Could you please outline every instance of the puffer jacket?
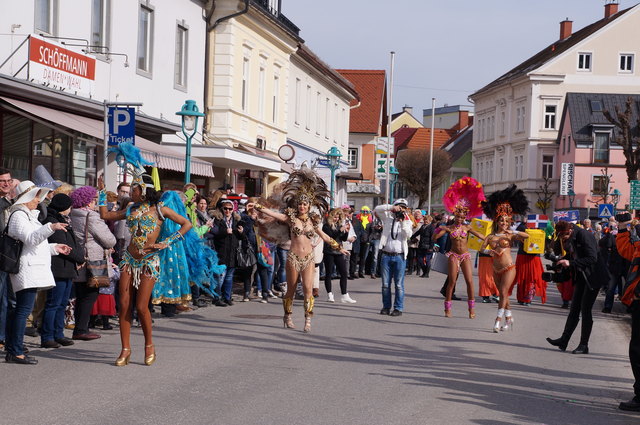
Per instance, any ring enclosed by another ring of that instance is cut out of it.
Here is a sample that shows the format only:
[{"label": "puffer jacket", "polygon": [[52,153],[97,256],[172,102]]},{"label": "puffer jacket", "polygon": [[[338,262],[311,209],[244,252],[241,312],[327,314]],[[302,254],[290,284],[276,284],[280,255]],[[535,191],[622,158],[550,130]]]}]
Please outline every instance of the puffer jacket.
[{"label": "puffer jacket", "polygon": [[18,274],[10,274],[11,283],[14,292],[35,288],[42,290],[50,289],[56,285],[51,268],[51,255],[57,255],[54,244],[48,243],[47,238],[54,233],[50,224],[43,225],[37,220],[40,213],[38,209],[30,210],[23,205],[18,205],[12,208],[13,214],[8,223],[8,235],[23,242],[23,247],[20,259],[19,270]]},{"label": "puffer jacket", "polygon": [[[70,213],[71,226],[74,232],[78,250],[84,255],[86,247],[88,261],[97,261],[105,258],[105,249],[109,249],[114,247],[116,243],[116,239],[105,222],[100,217],[96,211],[90,211],[83,209],[72,209]],[[87,216],[88,215],[87,239],[85,242],[85,228],[87,225]]]}]

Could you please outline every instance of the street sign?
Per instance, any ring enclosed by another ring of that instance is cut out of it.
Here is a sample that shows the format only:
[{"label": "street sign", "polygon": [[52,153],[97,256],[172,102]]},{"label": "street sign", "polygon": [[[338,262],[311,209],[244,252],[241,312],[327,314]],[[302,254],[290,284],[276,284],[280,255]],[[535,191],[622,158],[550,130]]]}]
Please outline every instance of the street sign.
[{"label": "street sign", "polygon": [[328,159],[318,159],[317,163],[319,166],[328,167],[329,167],[330,164]]},{"label": "street sign", "polygon": [[568,195],[570,188],[572,191],[574,184],[573,186],[574,180],[574,163],[561,163],[560,190],[560,195],[564,196]]},{"label": "street sign", "polygon": [[117,107],[108,107],[108,146],[114,146],[124,142],[135,143],[135,108]]},{"label": "street sign", "polygon": [[630,201],[629,208],[634,210],[639,209],[640,209],[640,181],[638,180],[633,180],[629,183],[631,183],[630,197]]},{"label": "street sign", "polygon": [[395,141],[394,137],[389,138],[383,137],[379,137],[377,141],[376,148],[376,154],[387,155],[391,149],[391,153],[393,153]]},{"label": "street sign", "polygon": [[393,167],[395,166],[395,162],[393,158],[392,158],[388,160],[384,157],[384,155],[380,155],[377,157],[376,164],[376,178],[381,179],[386,179],[387,163],[387,161],[389,161],[389,168]]},{"label": "street sign", "polygon": [[598,216],[601,218],[608,218],[614,216],[614,208],[613,204],[602,204],[598,205]]}]

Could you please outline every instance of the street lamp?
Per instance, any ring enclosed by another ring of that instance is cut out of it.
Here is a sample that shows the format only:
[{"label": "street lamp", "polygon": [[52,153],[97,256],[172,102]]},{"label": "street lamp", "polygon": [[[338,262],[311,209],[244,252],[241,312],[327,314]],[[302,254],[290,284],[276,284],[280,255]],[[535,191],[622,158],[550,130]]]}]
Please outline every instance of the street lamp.
[{"label": "street lamp", "polygon": [[190,183],[191,144],[192,139],[196,132],[198,119],[200,117],[204,117],[205,115],[199,111],[195,100],[186,100],[180,111],[175,114],[182,116],[182,131],[186,139],[186,149],[185,184]]},{"label": "street lamp", "polygon": [[391,166],[389,171],[390,175],[390,203],[392,204],[394,200],[395,190],[395,186],[397,182],[399,174],[399,173],[396,167],[392,166]]},{"label": "street lamp", "polygon": [[610,194],[612,198],[612,201],[614,205],[614,215],[617,208],[617,204],[619,201],[622,193],[617,189],[613,189],[612,193]]},{"label": "street lamp", "polygon": [[330,192],[331,192],[330,204],[330,208],[334,208],[334,197],[335,175],[335,171],[340,168],[340,159],[342,155],[338,149],[334,146],[327,152],[326,157],[328,161],[328,167],[331,172]]},{"label": "street lamp", "polygon": [[570,208],[573,208],[573,203],[575,199],[576,195],[576,193],[572,190],[574,189],[569,189],[568,192],[569,201],[570,205]]}]

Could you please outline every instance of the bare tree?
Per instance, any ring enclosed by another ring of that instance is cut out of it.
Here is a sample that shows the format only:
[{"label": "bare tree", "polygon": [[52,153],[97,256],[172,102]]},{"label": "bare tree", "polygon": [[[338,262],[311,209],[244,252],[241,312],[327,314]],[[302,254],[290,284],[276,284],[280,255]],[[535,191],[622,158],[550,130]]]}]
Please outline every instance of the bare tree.
[{"label": "bare tree", "polygon": [[609,196],[609,189],[613,175],[608,173],[608,167],[604,167],[601,171],[601,176],[602,178],[598,187],[594,187],[593,195],[592,199],[589,199],[588,202],[594,203],[596,207],[601,204],[607,204]]},{"label": "bare tree", "polygon": [[[634,103],[633,98],[628,97],[625,106],[624,112],[621,112],[619,107],[616,104],[615,109],[616,118],[615,119],[607,109],[603,111],[605,118],[618,129],[617,135],[614,139],[616,143],[622,147],[625,158],[625,165],[628,181],[637,180],[640,167],[640,146],[637,135],[632,130],[631,122],[632,116],[632,108]],[[640,118],[636,124],[640,126]]]},{"label": "bare tree", "polygon": [[536,205],[542,211],[544,215],[547,215],[547,211],[551,206],[551,202],[556,192],[549,190],[552,183],[550,178],[546,177],[543,177],[544,183],[539,186],[540,191],[535,191],[538,197]]},{"label": "bare tree", "polygon": [[[421,206],[428,201],[429,175],[429,167],[430,151],[423,149],[408,149],[399,151],[395,161],[395,165],[399,174],[398,178],[404,183],[409,190],[419,198],[418,206]],[[451,159],[447,152],[438,149],[433,152],[432,182],[431,186],[432,192],[440,186],[445,179],[451,166]]]}]

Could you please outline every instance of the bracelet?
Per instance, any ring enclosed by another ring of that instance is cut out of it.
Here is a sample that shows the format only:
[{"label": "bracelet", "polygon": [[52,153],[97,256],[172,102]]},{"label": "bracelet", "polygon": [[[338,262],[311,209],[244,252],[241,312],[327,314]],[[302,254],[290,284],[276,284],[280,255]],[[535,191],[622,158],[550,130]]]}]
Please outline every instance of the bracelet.
[{"label": "bracelet", "polygon": [[256,202],[253,206],[254,209],[258,210],[262,210],[264,208],[261,204],[257,203]]},{"label": "bracelet", "polygon": [[177,231],[175,233],[165,239],[165,240],[161,242],[165,244],[168,246],[172,245],[174,243],[178,240],[182,238],[184,236]]},{"label": "bracelet", "polygon": [[339,250],[340,248],[340,244],[335,240],[331,238],[329,242],[330,247],[335,250]]},{"label": "bracelet", "polygon": [[98,198],[97,205],[100,207],[107,206],[107,195],[106,190],[103,189],[98,192]]}]

